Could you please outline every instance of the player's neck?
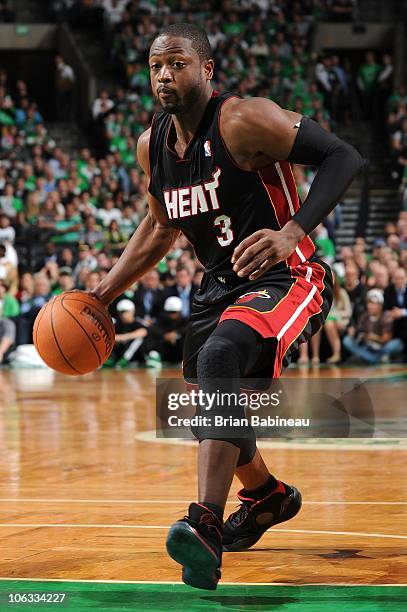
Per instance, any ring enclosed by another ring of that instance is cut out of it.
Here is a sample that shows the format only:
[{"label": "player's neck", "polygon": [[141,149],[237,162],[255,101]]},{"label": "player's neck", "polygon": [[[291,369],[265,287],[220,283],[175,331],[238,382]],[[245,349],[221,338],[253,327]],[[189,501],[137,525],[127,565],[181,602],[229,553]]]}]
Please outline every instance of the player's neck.
[{"label": "player's neck", "polygon": [[173,120],[177,136],[177,142],[182,146],[187,146],[194,136],[207,107],[209,101],[212,95],[212,87],[211,89],[206,90],[204,94],[197,102],[189,112],[184,113],[181,115],[173,115]]}]

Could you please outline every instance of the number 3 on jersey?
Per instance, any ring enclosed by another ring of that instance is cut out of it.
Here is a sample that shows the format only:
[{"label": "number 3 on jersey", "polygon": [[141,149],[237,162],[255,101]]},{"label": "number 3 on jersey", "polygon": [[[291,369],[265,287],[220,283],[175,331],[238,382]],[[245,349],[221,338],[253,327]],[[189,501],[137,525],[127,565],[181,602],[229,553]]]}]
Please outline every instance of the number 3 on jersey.
[{"label": "number 3 on jersey", "polygon": [[214,225],[219,227],[220,231],[220,235],[217,236],[217,239],[220,245],[223,247],[230,245],[234,238],[233,231],[231,227],[231,219],[226,215],[221,215],[216,217],[214,221]]}]

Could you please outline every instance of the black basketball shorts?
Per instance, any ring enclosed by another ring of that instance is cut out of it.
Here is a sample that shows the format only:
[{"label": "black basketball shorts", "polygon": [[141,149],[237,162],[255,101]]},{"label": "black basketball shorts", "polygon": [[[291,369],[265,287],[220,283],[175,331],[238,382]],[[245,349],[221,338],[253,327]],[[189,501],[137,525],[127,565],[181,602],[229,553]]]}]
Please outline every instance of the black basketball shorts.
[{"label": "black basketball shorts", "polygon": [[320,260],[316,259],[278,273],[238,286],[226,293],[223,299],[211,299],[214,292],[200,290],[194,300],[188,329],[184,345],[183,364],[183,374],[186,381],[195,381],[197,377],[197,359],[199,352],[217,325],[226,320],[237,320],[246,324],[258,332],[264,339],[270,350],[266,352],[262,366],[254,372],[249,372],[246,377],[266,377],[271,379],[278,378],[287,357],[322,327],[331,307],[333,296],[333,279],[329,266]]}]

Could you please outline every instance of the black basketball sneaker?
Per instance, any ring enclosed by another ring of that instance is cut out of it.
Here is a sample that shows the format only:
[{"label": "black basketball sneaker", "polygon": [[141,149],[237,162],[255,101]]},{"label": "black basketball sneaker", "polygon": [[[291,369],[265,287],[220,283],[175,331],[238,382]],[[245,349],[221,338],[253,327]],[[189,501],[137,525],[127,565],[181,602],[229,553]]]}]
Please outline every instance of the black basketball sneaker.
[{"label": "black basketball sneaker", "polygon": [[183,566],[182,577],[184,583],[196,588],[215,590],[221,575],[222,537],[222,524],[212,511],[202,504],[192,503],[189,507],[189,514],[172,525],[169,531],[166,544],[168,553],[176,562]]},{"label": "black basketball sneaker", "polygon": [[259,500],[248,497],[244,489],[238,492],[238,498],[242,502],[237,511],[231,514],[224,524],[223,535],[223,550],[229,552],[246,550],[255,544],[270,527],[293,518],[300,510],[302,501],[300,491],[278,480],[278,485],[275,489]]}]

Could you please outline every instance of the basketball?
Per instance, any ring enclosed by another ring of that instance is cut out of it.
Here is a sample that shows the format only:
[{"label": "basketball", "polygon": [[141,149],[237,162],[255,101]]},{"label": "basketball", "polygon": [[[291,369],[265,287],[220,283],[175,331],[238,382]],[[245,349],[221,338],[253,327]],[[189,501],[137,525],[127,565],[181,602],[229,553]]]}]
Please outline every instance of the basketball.
[{"label": "basketball", "polygon": [[108,359],[114,345],[115,336],[113,322],[107,310],[98,299],[85,292],[76,290],[63,293],[55,297],[45,304],[36,317],[33,330],[33,338],[36,349],[43,360],[49,367],[63,374],[74,376],[85,374],[94,371]]}]

